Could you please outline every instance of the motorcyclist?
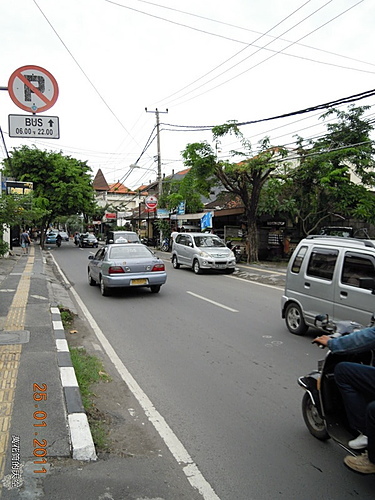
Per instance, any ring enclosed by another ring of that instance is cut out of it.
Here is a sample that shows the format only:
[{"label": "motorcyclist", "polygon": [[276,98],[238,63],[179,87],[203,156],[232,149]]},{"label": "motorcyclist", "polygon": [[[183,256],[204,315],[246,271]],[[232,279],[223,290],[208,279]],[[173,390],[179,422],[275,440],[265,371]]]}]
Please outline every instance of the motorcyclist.
[{"label": "motorcyclist", "polygon": [[62,240],[62,238],[60,234],[58,234],[56,238],[56,244],[59,248],[60,247]]},{"label": "motorcyclist", "polygon": [[[335,366],[335,380],[342,396],[350,426],[359,432],[359,436],[348,443],[353,449],[367,448],[367,452],[358,456],[347,455],[344,459],[344,463],[353,470],[366,474],[375,473],[375,367],[351,362],[341,362]],[[317,337],[314,342],[326,346],[335,354],[358,353],[375,349],[375,326],[366,328],[338,338],[333,338],[328,335]]]}]

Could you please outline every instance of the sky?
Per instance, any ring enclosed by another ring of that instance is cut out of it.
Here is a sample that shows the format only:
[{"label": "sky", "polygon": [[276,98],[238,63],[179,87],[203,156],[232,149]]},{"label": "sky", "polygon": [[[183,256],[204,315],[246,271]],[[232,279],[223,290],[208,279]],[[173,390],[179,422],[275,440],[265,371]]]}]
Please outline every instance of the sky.
[{"label": "sky", "polygon": [[[219,158],[226,159],[240,145],[232,136],[215,143],[210,130],[199,130],[199,126],[219,125],[231,120],[256,123],[241,126],[241,131],[256,152],[260,140],[268,136],[272,145],[284,145],[292,149],[297,135],[307,138],[317,137],[326,131],[321,111],[279,119],[260,121],[375,89],[375,38],[374,31],[375,3],[371,0],[196,0],[185,1],[160,0],[0,0],[0,87],[7,87],[9,79],[17,69],[27,65],[39,66],[51,73],[58,83],[59,95],[53,107],[40,114],[59,117],[60,139],[10,138],[8,134],[8,114],[29,114],[17,107],[6,90],[0,90],[0,124],[8,151],[25,144],[49,151],[54,150],[88,163],[94,177],[100,167],[108,183],[121,182],[132,190],[157,178],[156,108],[159,112],[160,133],[161,173],[167,175],[184,169],[181,153],[189,143],[207,141],[216,149]],[[375,96],[355,102],[356,105],[375,105]],[[0,142],[0,161],[7,156],[4,145]],[[365,116],[373,119],[373,109],[368,109]]]}]

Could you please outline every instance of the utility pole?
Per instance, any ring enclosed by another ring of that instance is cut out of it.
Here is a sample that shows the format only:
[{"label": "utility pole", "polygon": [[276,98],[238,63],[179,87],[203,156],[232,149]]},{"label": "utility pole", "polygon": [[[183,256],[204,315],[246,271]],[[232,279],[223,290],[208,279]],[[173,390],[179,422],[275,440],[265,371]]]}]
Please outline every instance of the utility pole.
[{"label": "utility pole", "polygon": [[147,107],[146,106],[145,111],[149,113],[155,113],[156,117],[157,140],[157,170],[158,192],[158,196],[159,198],[162,194],[162,182],[161,161],[160,138],[160,128],[159,113],[168,113],[168,109],[165,111],[160,112],[157,107],[154,111],[148,111]]}]

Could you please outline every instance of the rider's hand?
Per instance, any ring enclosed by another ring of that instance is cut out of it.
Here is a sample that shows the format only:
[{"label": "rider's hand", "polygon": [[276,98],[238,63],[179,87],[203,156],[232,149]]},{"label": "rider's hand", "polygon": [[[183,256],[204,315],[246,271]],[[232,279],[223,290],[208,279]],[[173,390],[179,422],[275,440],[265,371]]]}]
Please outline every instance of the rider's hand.
[{"label": "rider's hand", "polygon": [[313,343],[316,343],[325,346],[327,346],[328,340],[332,339],[331,338],[331,336],[327,335],[322,335],[324,336],[316,337],[313,341]]}]

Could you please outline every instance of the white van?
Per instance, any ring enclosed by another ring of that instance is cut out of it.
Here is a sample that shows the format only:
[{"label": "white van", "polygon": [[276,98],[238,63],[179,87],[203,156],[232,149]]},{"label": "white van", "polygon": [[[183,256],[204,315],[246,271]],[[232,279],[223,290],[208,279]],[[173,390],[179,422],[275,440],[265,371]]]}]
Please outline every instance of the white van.
[{"label": "white van", "polygon": [[367,326],[372,314],[375,310],[375,241],[350,238],[325,236],[310,236],[300,241],[289,262],[287,270],[285,289],[281,305],[282,315],[290,332],[297,335],[303,335],[309,327],[314,326],[314,320],[317,314],[328,314],[330,318],[336,321],[345,320],[352,320]]}]

